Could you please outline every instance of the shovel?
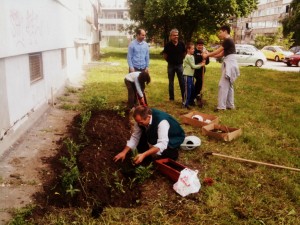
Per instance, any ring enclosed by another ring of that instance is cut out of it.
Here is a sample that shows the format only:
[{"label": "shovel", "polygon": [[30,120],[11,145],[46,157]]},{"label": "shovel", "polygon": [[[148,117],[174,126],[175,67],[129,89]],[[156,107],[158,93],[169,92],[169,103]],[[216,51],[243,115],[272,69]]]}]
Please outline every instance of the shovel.
[{"label": "shovel", "polygon": [[252,160],[245,159],[231,156],[221,154],[217,153],[210,152],[206,152],[205,154],[204,152],[204,157],[208,157],[210,155],[217,156],[225,158],[227,158],[244,162],[247,162],[262,165],[278,168],[286,169],[300,172],[300,169],[296,168],[289,167],[281,165],[274,164],[263,162]]}]

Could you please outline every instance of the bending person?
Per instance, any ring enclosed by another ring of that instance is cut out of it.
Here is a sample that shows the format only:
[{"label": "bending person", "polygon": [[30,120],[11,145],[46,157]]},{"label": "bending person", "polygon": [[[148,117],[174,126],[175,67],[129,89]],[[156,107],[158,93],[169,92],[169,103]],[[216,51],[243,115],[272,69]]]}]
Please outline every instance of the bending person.
[{"label": "bending person", "polygon": [[134,161],[135,164],[140,164],[145,158],[153,156],[155,158],[170,158],[174,160],[178,159],[178,151],[180,146],[185,138],[185,134],[179,123],[170,115],[166,113],[156,109],[143,106],[139,106],[134,110],[133,115],[135,122],[133,132],[130,139],[127,143],[124,149],[118,154],[114,157],[114,161],[122,160],[123,161],[130,150],[137,149],[139,153],[135,158]]},{"label": "bending person", "polygon": [[145,92],[144,93],[145,87],[145,83],[149,84],[151,80],[150,76],[148,72],[133,72],[126,75],[124,81],[128,91],[128,99],[127,106],[130,110],[131,109],[136,106],[138,102],[142,105],[147,105],[147,102]]}]

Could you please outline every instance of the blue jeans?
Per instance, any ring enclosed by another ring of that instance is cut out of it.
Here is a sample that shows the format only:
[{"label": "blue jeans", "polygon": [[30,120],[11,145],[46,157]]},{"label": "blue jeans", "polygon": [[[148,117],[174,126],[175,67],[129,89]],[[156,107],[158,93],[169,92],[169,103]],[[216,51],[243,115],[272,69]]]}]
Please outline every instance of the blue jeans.
[{"label": "blue jeans", "polygon": [[167,73],[168,71],[169,87],[169,98],[170,100],[174,100],[174,80],[175,74],[176,72],[177,76],[181,92],[181,96],[183,100],[184,92],[183,74],[183,66],[182,64],[176,65],[168,64]]},{"label": "blue jeans", "polygon": [[194,80],[193,76],[189,76],[183,75],[184,83],[185,87],[184,96],[184,102],[183,102],[185,107],[186,107],[191,104],[193,103],[194,84]]}]

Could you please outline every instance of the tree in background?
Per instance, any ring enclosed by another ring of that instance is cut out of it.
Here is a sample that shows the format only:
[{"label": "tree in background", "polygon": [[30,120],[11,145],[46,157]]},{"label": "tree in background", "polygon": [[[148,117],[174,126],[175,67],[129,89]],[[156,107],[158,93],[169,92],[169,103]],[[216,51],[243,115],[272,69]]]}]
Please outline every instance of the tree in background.
[{"label": "tree in background", "polygon": [[282,46],[286,49],[288,49],[293,45],[294,41],[292,38],[294,34],[294,32],[292,32],[288,34],[284,37],[283,34],[283,28],[281,27],[279,27],[277,31],[274,35],[267,36],[263,35],[256,36],[255,41],[255,46],[260,49],[268,45],[275,45]]},{"label": "tree in background", "polygon": [[191,41],[194,34],[201,29],[210,34],[214,33],[218,28],[218,26],[227,22],[229,18],[233,16],[238,17],[244,17],[250,14],[257,6],[258,0],[175,0],[128,0],[130,10],[129,13],[132,20],[138,22],[139,26],[147,30],[147,36],[151,38],[156,36],[161,38],[166,43],[169,37],[169,31],[173,28],[177,28],[180,32],[181,38],[186,42]]},{"label": "tree in background", "polygon": [[290,11],[288,15],[282,20],[283,29],[283,33],[285,37],[286,36],[293,32],[293,38],[296,45],[300,45],[300,5],[300,1],[298,0],[293,0],[290,5]]}]

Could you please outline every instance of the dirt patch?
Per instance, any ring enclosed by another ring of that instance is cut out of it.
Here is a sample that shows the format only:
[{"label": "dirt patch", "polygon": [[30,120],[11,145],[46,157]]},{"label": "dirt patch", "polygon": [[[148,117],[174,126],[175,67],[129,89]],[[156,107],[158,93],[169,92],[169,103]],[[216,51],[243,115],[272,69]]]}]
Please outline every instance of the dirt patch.
[{"label": "dirt patch", "polygon": [[[24,207],[29,204],[35,204],[35,208],[29,219],[37,224],[43,224],[45,215],[49,213],[68,212],[78,207],[91,209],[90,214],[97,219],[105,207],[142,207],[151,209],[153,201],[153,196],[157,195],[157,182],[160,183],[160,191],[170,197],[170,203],[178,197],[173,191],[171,181],[163,176],[157,171],[153,170],[152,176],[143,183],[137,182],[135,170],[131,161],[131,155],[123,162],[113,163],[113,157],[123,149],[124,145],[130,136],[131,123],[128,112],[120,112],[112,110],[104,110],[91,113],[87,123],[83,126],[86,117],[82,114],[57,108],[51,108],[10,150],[1,160],[0,171],[0,187],[1,191],[0,200],[0,224],[5,224],[11,217],[11,209]],[[79,175],[78,179],[72,178],[75,173],[69,173],[73,167],[65,162],[71,162],[70,145],[79,147],[79,151],[75,155],[75,160]],[[168,208],[173,212],[173,208],[171,204]],[[72,186],[69,181],[73,179]],[[142,165],[148,166],[149,162]]]},{"label": "dirt patch", "polygon": [[[130,207],[137,206],[141,197],[141,193],[140,182],[136,179],[135,168],[132,163],[130,154],[125,160],[125,162],[115,163],[112,158],[123,149],[124,145],[130,136],[130,123],[128,113],[125,115],[112,110],[102,110],[104,111],[92,112],[88,123],[82,129],[84,115],[76,115],[68,131],[70,137],[61,139],[58,143],[61,147],[58,151],[56,155],[43,159],[45,164],[49,164],[52,176],[43,176],[43,191],[34,194],[37,205],[40,205],[35,210],[33,216],[37,222],[39,216],[43,216],[43,212],[51,211],[50,208],[57,207],[63,208],[70,207],[89,207],[93,209],[92,216],[98,217],[105,206],[119,207]],[[71,147],[80,149],[72,153]],[[72,155],[76,158],[72,167]]]}]

